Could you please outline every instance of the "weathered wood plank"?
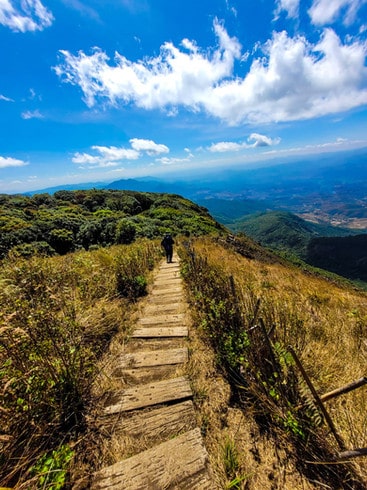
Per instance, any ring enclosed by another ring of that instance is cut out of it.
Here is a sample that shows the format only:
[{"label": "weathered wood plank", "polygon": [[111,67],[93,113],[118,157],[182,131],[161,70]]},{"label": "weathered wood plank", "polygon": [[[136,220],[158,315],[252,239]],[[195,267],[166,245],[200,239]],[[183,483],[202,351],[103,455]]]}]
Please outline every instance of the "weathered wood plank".
[{"label": "weathered wood plank", "polygon": [[129,385],[145,384],[155,382],[163,379],[167,379],[176,377],[182,373],[177,374],[178,366],[180,365],[174,364],[169,364],[171,365],[155,366],[145,368],[127,369],[115,370],[112,375],[116,378],[120,378]]},{"label": "weathered wood plank", "polygon": [[153,288],[150,294],[154,297],[158,296],[167,295],[167,296],[171,294],[172,295],[179,293],[182,294],[183,290],[183,289],[182,285],[174,285],[170,287]]},{"label": "weathered wood plank", "polygon": [[155,366],[171,364],[178,364],[186,362],[188,359],[188,348],[176,348],[178,349],[147,351],[121,355],[116,361],[116,368],[134,368]]},{"label": "weathered wood plank", "polygon": [[179,348],[187,346],[187,337],[170,337],[164,338],[160,337],[154,338],[143,338],[135,338],[130,340],[128,347],[130,353],[135,352],[146,350],[157,350]]},{"label": "weathered wood plank", "polygon": [[92,490],[112,489],[117,490],[145,490],[171,488],[194,488],[188,486],[194,479],[195,475],[199,475],[203,480],[204,486],[195,488],[208,488],[209,479],[207,475],[208,456],[202,441],[200,429],[196,428],[177,437],[132,457],[117,463],[101,470],[94,475],[94,480],[91,486]]},{"label": "weathered wood plank", "polygon": [[136,338],[150,338],[179,337],[188,337],[188,327],[142,327],[140,328],[136,328],[132,333],[131,337]]},{"label": "weathered wood plank", "polygon": [[167,304],[162,304],[158,309],[156,304],[148,304],[144,307],[142,317],[143,315],[150,316],[159,315],[171,313],[179,313],[183,308],[183,302],[175,302],[171,303],[171,302]]},{"label": "weathered wood plank", "polygon": [[192,397],[192,393],[189,381],[184,377],[175,378],[136,386],[120,391],[114,394],[114,399],[111,405],[104,409],[104,415],[117,413],[155,405],[163,403]]},{"label": "weathered wood plank", "polygon": [[147,305],[152,305],[150,304],[159,305],[166,305],[170,303],[175,303],[181,301],[183,296],[181,291],[173,294],[169,293],[161,295],[150,295],[147,301]]},{"label": "weathered wood plank", "polygon": [[174,435],[185,430],[193,429],[196,425],[196,418],[193,403],[190,399],[183,402],[163,407],[155,408],[143,413],[139,412],[129,416],[119,417],[114,426],[115,432],[123,432],[133,436],[137,436],[142,435],[146,438],[157,438],[163,435]]},{"label": "weathered wood plank", "polygon": [[152,325],[159,326],[157,325],[179,324],[184,322],[186,317],[183,313],[169,313],[171,314],[152,315],[143,317],[138,320],[138,324],[146,326]]}]

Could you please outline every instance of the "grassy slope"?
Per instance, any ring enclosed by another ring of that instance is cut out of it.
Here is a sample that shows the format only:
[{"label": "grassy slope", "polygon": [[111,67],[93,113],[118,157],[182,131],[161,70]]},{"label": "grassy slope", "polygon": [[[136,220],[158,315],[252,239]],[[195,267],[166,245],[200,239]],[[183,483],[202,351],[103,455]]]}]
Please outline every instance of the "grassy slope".
[{"label": "grassy slope", "polygon": [[[226,373],[225,365],[233,366],[231,358],[233,351],[238,352],[238,342],[230,344],[236,331],[231,332],[234,311],[240,307],[245,329],[254,313],[256,299],[261,300],[257,317],[264,320],[267,330],[272,330],[279,353],[289,345],[294,347],[317,390],[322,394],[366,375],[365,371],[367,351],[364,325],[367,318],[367,294],[305,272],[264,252],[249,241],[239,245],[235,242],[218,245],[211,240],[196,240],[194,244],[195,261],[212,275],[212,279],[196,277],[192,297],[194,315],[202,341],[211,343],[217,350],[217,360],[229,355],[222,367]],[[236,479],[244,478],[242,485],[232,488],[263,489],[281,488],[289,490],[315,488],[311,482],[319,481],[321,488],[363,488],[360,484],[347,483],[353,470],[362,482],[367,480],[367,467],[365,459],[361,458],[352,465],[343,469],[342,465],[316,465],[305,460],[317,462],[325,458],[318,446],[330,445],[326,452],[338,453],[338,446],[330,435],[315,426],[311,431],[311,439],[306,447],[296,433],[302,426],[301,422],[291,425],[275,398],[276,392],[267,398],[263,389],[258,388],[252,403],[245,402],[241,411],[238,398],[234,396],[239,384],[244,383],[244,390],[236,393],[245,400],[252,383],[245,388],[252,376],[247,374],[242,382],[236,377],[232,397],[225,393],[216,379],[211,389],[202,378],[197,392],[206,391],[206,396],[199,395],[198,402],[207,440],[217,472],[221,475],[223,487]],[[347,448],[367,447],[366,417],[367,391],[363,388],[326,404],[333,421]],[[241,300],[239,304],[229,294],[227,314],[225,294],[218,289],[217,280],[221,276],[232,277]],[[246,348],[243,350],[243,367],[236,366],[240,372],[248,372]],[[210,364],[207,359],[201,368],[208,373],[201,378],[212,377]],[[232,456],[232,470],[228,470],[230,452]],[[218,328],[224,328],[223,332],[217,338]],[[257,361],[265,354],[258,354]],[[296,408],[293,416],[298,417]]]}]

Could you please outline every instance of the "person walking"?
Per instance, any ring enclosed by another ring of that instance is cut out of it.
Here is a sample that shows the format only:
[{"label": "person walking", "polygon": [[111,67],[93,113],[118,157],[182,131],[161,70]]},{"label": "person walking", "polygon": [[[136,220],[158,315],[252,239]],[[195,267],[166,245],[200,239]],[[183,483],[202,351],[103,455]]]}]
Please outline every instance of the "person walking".
[{"label": "person walking", "polygon": [[167,262],[168,263],[172,263],[173,249],[174,241],[170,233],[167,232],[164,237],[161,243],[161,245],[165,251]]}]

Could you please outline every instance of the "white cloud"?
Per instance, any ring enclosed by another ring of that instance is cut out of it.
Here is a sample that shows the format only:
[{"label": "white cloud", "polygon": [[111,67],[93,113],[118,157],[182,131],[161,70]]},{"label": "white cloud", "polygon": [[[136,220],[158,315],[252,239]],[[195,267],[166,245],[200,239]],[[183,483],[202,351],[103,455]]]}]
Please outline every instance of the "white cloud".
[{"label": "white cloud", "polygon": [[289,18],[297,18],[299,14],[299,12],[300,0],[277,0],[276,5],[275,15],[277,18],[282,11],[286,11]]},{"label": "white cloud", "polygon": [[143,151],[147,152],[147,154],[151,156],[163,153],[169,153],[169,149],[166,145],[160,144],[158,144],[151,140],[132,138],[134,139],[130,139],[130,143],[133,149],[139,152]]},{"label": "white cloud", "polygon": [[274,139],[270,138],[265,135],[263,135],[256,133],[252,133],[247,140],[255,142],[250,146],[255,147],[262,147],[271,146],[279,144],[280,140],[279,138]]},{"label": "white cloud", "polygon": [[131,62],[117,52],[114,65],[110,65],[108,56],[98,48],[89,56],[81,51],[75,56],[67,51],[61,51],[65,62],[54,68],[56,73],[67,82],[80,86],[84,94],[85,101],[90,108],[102,98],[114,105],[131,104],[147,110],[164,109],[173,117],[180,105],[194,112],[203,111],[232,125],[248,122],[263,123],[306,119],[345,111],[367,103],[367,89],[366,85],[367,69],[365,65],[367,44],[359,41],[343,43],[332,29],[325,29],[318,43],[313,45],[303,36],[289,37],[285,31],[276,33],[262,47],[262,54],[253,60],[248,72],[241,78],[234,71],[234,62],[241,59],[241,46],[236,38],[231,38],[217,20],[213,26],[218,39],[218,46],[214,49],[205,51],[196,46],[194,41],[184,41],[185,51],[181,51],[171,43],[164,44],[158,57]]},{"label": "white cloud", "polygon": [[220,23],[215,21],[214,28],[219,41],[219,46],[215,51],[201,52],[193,50],[194,44],[185,40],[185,48],[192,47],[188,53],[181,51],[171,43],[163,44],[159,57],[132,62],[116,52],[115,59],[115,66],[110,66],[108,56],[96,47],[94,54],[89,56],[81,51],[75,56],[67,51],[61,51],[65,62],[55,68],[56,73],[67,81],[82,88],[87,106],[94,106],[97,97],[105,97],[113,104],[120,100],[123,104],[133,103],[142,108],[149,109],[171,107],[177,105],[183,105],[197,111],[203,102],[203,96],[210,87],[214,86],[224,78],[231,76],[235,59],[240,57],[240,46],[236,38],[230,38]]},{"label": "white cloud", "polygon": [[17,167],[24,166],[28,165],[28,162],[10,157],[4,157],[0,156],[0,169],[2,168],[13,167]]},{"label": "white cloud", "polygon": [[248,147],[249,146],[245,143],[225,142],[218,142],[220,143],[213,144],[208,148],[210,152],[216,153],[240,151],[241,150]]},{"label": "white cloud", "polygon": [[131,148],[118,147],[114,146],[92,146],[91,149],[94,150],[94,154],[76,152],[72,158],[72,162],[83,166],[94,167],[98,167],[117,166],[122,160],[137,160],[142,154],[144,152],[151,156],[170,152],[167,146],[162,144],[158,144],[151,140],[134,138],[130,140]]},{"label": "white cloud", "polygon": [[0,100],[2,100],[8,102],[14,102],[14,100],[1,94],[0,95]]},{"label": "white cloud", "polygon": [[44,115],[37,109],[38,110],[30,111],[24,111],[21,115],[22,118],[26,120],[31,119],[43,119],[44,117]]},{"label": "white cloud", "polygon": [[187,157],[183,158],[176,157],[168,158],[169,157],[164,157],[156,159],[156,161],[164,165],[171,165],[179,163],[183,163],[191,161],[193,157],[194,156],[190,153]]},{"label": "white cloud", "polygon": [[318,45],[312,45],[302,36],[291,38],[284,32],[274,34],[264,47],[265,57],[255,60],[245,78],[219,84],[211,90],[206,105],[208,112],[233,124],[238,124],[244,121],[257,122],[274,122],[307,119],[340,112],[363,105],[367,103],[367,89],[365,85],[367,70],[365,66],[366,44],[356,42],[344,45],[332,29],[326,29]]},{"label": "white cloud", "polygon": [[316,25],[322,25],[329,24],[337,20],[339,16],[344,15],[344,23],[348,25],[354,22],[357,16],[359,10],[366,1],[367,0],[313,0],[313,3],[308,12],[311,18],[311,21]]},{"label": "white cloud", "polygon": [[209,151],[214,153],[235,152],[240,151],[246,149],[271,146],[279,144],[280,140],[279,138],[273,139],[267,136],[256,133],[252,133],[247,140],[249,142],[242,142],[238,143],[234,142],[221,142],[211,145],[208,149]]},{"label": "white cloud", "polygon": [[113,146],[109,147],[99,146],[92,146],[91,149],[95,151],[97,154],[82,153],[76,152],[72,158],[72,162],[83,166],[94,167],[99,167],[103,168],[105,167],[116,166],[123,160],[135,160],[139,157],[139,153],[135,150],[127,148],[120,148]]},{"label": "white cloud", "polygon": [[23,32],[41,30],[50,26],[54,19],[52,13],[44,7],[40,0],[23,0],[19,2],[12,0],[0,0],[0,24],[9,27],[12,31],[19,32]]}]

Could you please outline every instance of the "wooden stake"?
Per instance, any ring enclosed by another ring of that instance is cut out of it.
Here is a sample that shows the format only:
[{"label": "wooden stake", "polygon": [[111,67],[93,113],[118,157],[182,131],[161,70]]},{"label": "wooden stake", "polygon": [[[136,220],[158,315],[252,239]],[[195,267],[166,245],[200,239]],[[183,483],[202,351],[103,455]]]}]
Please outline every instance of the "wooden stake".
[{"label": "wooden stake", "polygon": [[343,441],[337,432],[331,418],[313,385],[296,353],[290,345],[288,348],[297,366],[301,372],[313,396],[316,403],[320,409],[327,423],[339,446],[342,451],[347,451]]}]

